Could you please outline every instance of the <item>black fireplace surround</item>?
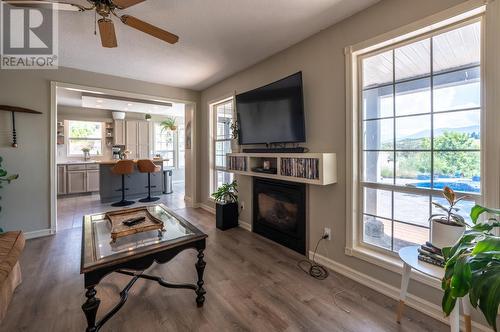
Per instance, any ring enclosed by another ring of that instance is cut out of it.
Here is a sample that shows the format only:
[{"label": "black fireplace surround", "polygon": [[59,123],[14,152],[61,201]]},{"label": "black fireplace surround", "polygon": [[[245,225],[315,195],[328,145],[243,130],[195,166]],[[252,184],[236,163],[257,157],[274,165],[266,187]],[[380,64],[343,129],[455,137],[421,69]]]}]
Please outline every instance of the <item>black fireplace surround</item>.
[{"label": "black fireplace surround", "polygon": [[281,181],[259,178],[255,177],[253,183],[253,231],[302,254],[306,254],[306,190],[305,184]]}]

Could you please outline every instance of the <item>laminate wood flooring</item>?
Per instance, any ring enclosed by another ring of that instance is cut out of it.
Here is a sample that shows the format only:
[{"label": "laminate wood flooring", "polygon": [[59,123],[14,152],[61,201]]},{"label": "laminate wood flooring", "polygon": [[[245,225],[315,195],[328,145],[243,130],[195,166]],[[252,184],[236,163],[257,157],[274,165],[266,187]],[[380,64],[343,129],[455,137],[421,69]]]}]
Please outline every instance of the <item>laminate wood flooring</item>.
[{"label": "laminate wood flooring", "polygon": [[[205,255],[207,266],[205,271],[206,301],[203,308],[196,308],[194,292],[187,290],[165,289],[156,283],[140,279],[130,291],[128,300],[119,312],[105,324],[101,331],[288,331],[449,331],[448,326],[409,308],[401,325],[395,323],[395,301],[355,282],[332,272],[326,280],[320,281],[313,279],[297,268],[296,264],[303,256],[253,233],[237,228],[223,232],[215,228],[215,217],[204,210],[177,206],[176,211],[209,235]],[[5,319],[0,326],[0,331],[85,331],[86,321],[80,307],[84,300],[83,278],[80,274],[81,227],[72,227],[61,231],[55,236],[29,240],[21,259],[23,282],[16,292]],[[148,274],[161,275],[167,280],[174,282],[194,282],[196,278],[195,266],[196,256],[195,251],[185,251],[165,265],[154,265],[148,270]],[[118,294],[128,281],[129,277],[113,274],[106,277],[97,287],[97,295],[101,300],[98,319],[119,300]],[[176,208],[175,201],[171,206]]]}]

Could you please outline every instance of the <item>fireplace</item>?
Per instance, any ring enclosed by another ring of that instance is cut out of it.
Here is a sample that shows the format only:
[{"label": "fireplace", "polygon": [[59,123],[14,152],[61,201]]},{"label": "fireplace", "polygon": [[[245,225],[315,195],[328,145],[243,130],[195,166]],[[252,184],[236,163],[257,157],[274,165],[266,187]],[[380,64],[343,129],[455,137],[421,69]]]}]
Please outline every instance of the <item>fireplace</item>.
[{"label": "fireplace", "polygon": [[306,254],[306,213],[305,209],[306,197],[305,184],[280,181],[258,178],[254,178],[253,187],[253,231],[302,254]]}]

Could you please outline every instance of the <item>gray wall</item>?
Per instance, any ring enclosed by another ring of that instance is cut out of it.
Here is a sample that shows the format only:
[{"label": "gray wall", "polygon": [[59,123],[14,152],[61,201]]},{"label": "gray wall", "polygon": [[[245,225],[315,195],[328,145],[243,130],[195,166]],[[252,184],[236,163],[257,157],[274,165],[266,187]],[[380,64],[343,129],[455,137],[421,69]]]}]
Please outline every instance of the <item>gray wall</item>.
[{"label": "gray wall", "polygon": [[27,233],[50,228],[49,211],[49,175],[50,131],[50,81],[56,81],[145,94],[199,103],[200,93],[195,91],[95,73],[66,68],[61,68],[57,70],[0,70],[0,104],[30,108],[42,112],[42,115],[20,114],[16,115],[16,125],[18,132],[19,149],[10,148],[10,113],[0,112],[0,155],[4,157],[4,166],[12,172],[20,173],[20,179],[4,187],[1,192],[2,199],[0,203],[4,209],[0,215],[0,225],[7,230],[21,229]]},{"label": "gray wall", "polygon": [[[319,252],[333,260],[399,288],[401,276],[356,258],[344,255],[346,225],[346,178],[345,162],[346,150],[345,109],[345,66],[344,47],[358,43],[418,20],[462,2],[462,0],[385,0],[269,58],[203,91],[201,99],[201,134],[200,143],[201,172],[198,184],[200,189],[201,201],[208,205],[214,204],[209,200],[209,155],[208,144],[209,112],[208,103],[233,92],[240,93],[277,80],[298,71],[303,73],[307,142],[306,146],[313,152],[336,152],[338,161],[338,183],[330,186],[309,186],[309,204],[308,208],[309,230],[309,247],[317,241],[322,234],[324,227],[331,227],[334,239],[321,245]],[[241,201],[245,201],[245,208],[239,218],[251,224],[251,177],[238,177]],[[440,303],[441,294],[438,290],[412,282],[409,291],[437,304]]]}]

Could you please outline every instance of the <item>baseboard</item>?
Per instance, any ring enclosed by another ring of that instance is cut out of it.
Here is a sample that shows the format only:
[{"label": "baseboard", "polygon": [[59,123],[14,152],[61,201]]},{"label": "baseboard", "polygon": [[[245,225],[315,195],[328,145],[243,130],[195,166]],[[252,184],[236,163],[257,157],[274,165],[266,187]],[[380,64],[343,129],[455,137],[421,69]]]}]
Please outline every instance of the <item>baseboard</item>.
[{"label": "baseboard", "polygon": [[252,232],[252,225],[249,223],[245,222],[241,220],[238,220],[238,226],[241,228],[250,232]]},{"label": "baseboard", "polygon": [[[376,291],[393,299],[399,300],[400,289],[367,275],[349,267],[334,261],[322,255],[316,254],[315,259],[316,262],[342,275]],[[435,319],[448,324],[448,319],[444,316],[440,306],[430,302],[412,294],[408,294],[405,303],[409,306]],[[476,322],[472,322],[474,331],[492,332],[490,328],[482,324]],[[464,329],[464,324],[463,317],[461,317],[461,325]],[[309,250],[309,257],[312,258],[313,252]]]},{"label": "baseboard", "polygon": [[56,233],[54,230],[50,229],[44,229],[42,230],[35,231],[29,232],[23,232],[25,239],[33,239],[47,236],[52,235]]},{"label": "baseboard", "polygon": [[202,203],[202,204],[199,205],[199,209],[200,208],[204,210],[213,214],[215,214],[215,208],[212,207]]}]

